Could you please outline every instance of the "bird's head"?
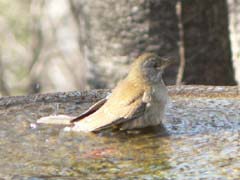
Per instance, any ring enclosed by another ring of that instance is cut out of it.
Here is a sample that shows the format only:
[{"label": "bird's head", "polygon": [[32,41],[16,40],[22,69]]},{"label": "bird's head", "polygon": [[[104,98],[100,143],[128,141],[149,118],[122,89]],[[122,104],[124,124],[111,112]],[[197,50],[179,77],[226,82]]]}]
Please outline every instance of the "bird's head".
[{"label": "bird's head", "polygon": [[160,57],[156,54],[152,53],[144,53],[144,54],[140,56],[133,62],[129,75],[130,77],[138,79],[139,78],[143,80],[145,80],[150,83],[157,83],[161,81],[162,79],[162,75],[164,71],[164,70],[171,62],[169,59]]}]

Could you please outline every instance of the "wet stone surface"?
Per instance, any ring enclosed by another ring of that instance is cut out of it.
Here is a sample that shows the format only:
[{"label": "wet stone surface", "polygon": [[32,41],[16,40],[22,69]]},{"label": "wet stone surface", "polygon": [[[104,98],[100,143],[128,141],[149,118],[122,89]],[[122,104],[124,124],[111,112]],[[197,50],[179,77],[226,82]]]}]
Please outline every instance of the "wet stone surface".
[{"label": "wet stone surface", "polygon": [[36,119],[46,115],[63,114],[76,115],[92,104],[90,103],[61,102],[47,103],[32,103],[0,108],[0,177],[8,179],[24,179],[31,180],[54,179],[138,179],[239,179],[240,175],[240,98],[220,98],[172,97],[169,102],[164,123],[169,135],[167,136],[160,136],[158,132],[138,134],[112,133],[108,135],[64,132],[62,126],[44,125],[36,124]]}]

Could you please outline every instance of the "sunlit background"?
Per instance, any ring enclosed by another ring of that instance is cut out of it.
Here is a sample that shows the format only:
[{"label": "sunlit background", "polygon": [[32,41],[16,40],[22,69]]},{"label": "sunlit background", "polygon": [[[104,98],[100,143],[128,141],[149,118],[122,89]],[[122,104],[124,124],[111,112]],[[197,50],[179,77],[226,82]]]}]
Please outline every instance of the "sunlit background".
[{"label": "sunlit background", "polygon": [[[117,81],[127,73],[130,61],[142,52],[147,51],[157,51],[160,47],[163,51],[158,54],[169,56],[180,61],[181,57],[178,49],[181,39],[172,35],[160,42],[156,41],[149,42],[147,46],[141,46],[142,41],[147,41],[152,37],[148,34],[140,34],[140,28],[137,27],[136,33],[144,39],[137,41],[129,39],[122,42],[116,36],[124,36],[120,28],[127,28],[131,29],[131,23],[138,22],[139,12],[144,11],[145,7],[149,12],[149,8],[144,6],[145,1],[139,1],[139,4],[134,4],[135,1],[114,2],[109,0],[109,7],[114,6],[113,10],[107,14],[108,7],[102,6],[100,2],[94,4],[94,1],[54,0],[10,0],[0,0],[0,38],[1,42],[0,47],[0,96],[13,95],[21,95],[35,93],[41,93],[61,91],[80,90],[96,88],[112,88]],[[235,79],[240,83],[240,0],[228,0],[229,37],[224,37],[231,39],[231,50],[235,74]],[[174,68],[167,72],[168,76],[166,78],[167,84],[175,84],[178,71]],[[122,25],[115,28],[115,23],[103,24],[101,18],[111,18],[114,17],[113,22],[121,24],[125,22],[124,18],[128,21],[130,25],[126,27]],[[172,23],[181,28],[175,17],[170,20],[171,14],[164,17],[167,24]],[[103,10],[104,17],[99,14],[92,14],[96,18],[91,18],[91,12],[98,8]],[[181,79],[181,84],[197,84],[197,81],[190,81],[188,77]],[[125,17],[126,12],[119,7],[128,6],[131,10],[130,17]],[[152,24],[144,21],[144,23],[137,23],[138,27],[149,28]],[[234,85],[234,83],[226,83],[215,83],[212,85]],[[219,61],[215,64],[220,68],[226,65]],[[172,13],[177,14],[173,2],[169,8],[173,7]],[[168,31],[163,35],[159,36],[159,38],[167,36],[172,32]],[[174,43],[165,43],[173,36]],[[213,67],[208,66],[206,71],[214,71]],[[212,84],[203,81],[199,81],[199,84]],[[193,68],[195,65],[194,61],[188,68]],[[188,63],[188,52],[184,54]],[[91,39],[92,46],[88,44],[88,39]],[[151,8],[151,1],[150,4],[150,13],[155,10]],[[208,52],[209,48],[206,48],[203,53]],[[160,31],[165,28],[159,27]],[[208,8],[211,10],[211,3]],[[207,41],[205,46],[208,47]],[[166,12],[170,12],[165,8]],[[102,32],[99,34],[94,32]],[[108,45],[105,44],[109,41]]]}]

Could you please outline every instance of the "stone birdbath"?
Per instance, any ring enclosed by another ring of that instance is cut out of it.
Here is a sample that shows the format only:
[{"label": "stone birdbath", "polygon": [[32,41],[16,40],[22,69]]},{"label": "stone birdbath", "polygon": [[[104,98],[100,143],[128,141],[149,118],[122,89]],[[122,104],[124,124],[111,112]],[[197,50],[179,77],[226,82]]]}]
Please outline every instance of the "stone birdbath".
[{"label": "stone birdbath", "polygon": [[106,135],[100,134],[65,132],[62,126],[35,124],[39,117],[57,114],[78,115],[93,103],[106,95],[110,90],[97,90],[81,92],[70,92],[25,96],[0,98],[0,177],[7,179],[30,179],[34,180],[47,179],[145,179],[238,179],[240,174],[240,95],[238,87],[194,86],[169,86],[170,98],[164,123],[168,135],[163,135],[159,132],[154,132],[139,134],[113,133]]}]

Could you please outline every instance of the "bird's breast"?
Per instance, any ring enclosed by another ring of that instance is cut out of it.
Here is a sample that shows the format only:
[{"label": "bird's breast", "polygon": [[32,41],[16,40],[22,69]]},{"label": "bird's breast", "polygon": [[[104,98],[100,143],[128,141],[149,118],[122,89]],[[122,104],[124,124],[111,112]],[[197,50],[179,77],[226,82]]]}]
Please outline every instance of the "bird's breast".
[{"label": "bird's breast", "polygon": [[151,97],[153,102],[156,103],[161,103],[166,104],[168,99],[168,95],[166,86],[165,85],[161,83],[162,84],[157,84],[152,86],[151,91]]},{"label": "bird's breast", "polygon": [[143,123],[146,126],[151,126],[160,124],[162,122],[164,115],[165,107],[167,103],[168,99],[168,95],[166,87],[164,84],[158,84],[151,87],[151,100],[147,105],[145,112]]}]

